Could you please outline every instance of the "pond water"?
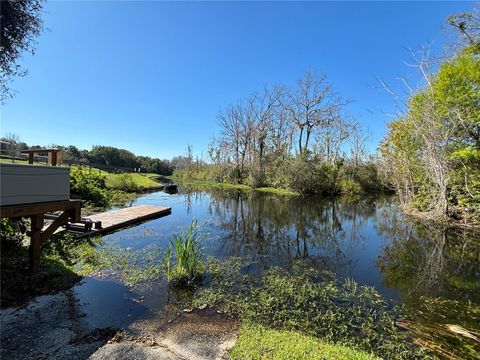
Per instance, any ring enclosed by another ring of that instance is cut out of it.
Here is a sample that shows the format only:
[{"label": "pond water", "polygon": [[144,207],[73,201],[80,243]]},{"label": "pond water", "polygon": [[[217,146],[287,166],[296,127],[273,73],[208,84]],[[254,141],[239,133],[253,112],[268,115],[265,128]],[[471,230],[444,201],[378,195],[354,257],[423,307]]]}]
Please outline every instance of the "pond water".
[{"label": "pond water", "polygon": [[[331,198],[278,196],[259,192],[215,189],[190,189],[181,187],[176,195],[159,192],[146,194],[136,199],[131,205],[149,204],[172,207],[172,214],[104,237],[102,246],[126,250],[137,255],[138,262],[159,263],[173,234],[190,225],[192,219],[198,219],[201,232],[205,234],[202,243],[204,255],[218,258],[241,257],[246,263],[246,271],[260,273],[270,266],[280,266],[288,269],[296,262],[303,262],[322,270],[329,270],[341,278],[351,278],[362,284],[372,286],[392,302],[414,305],[420,296],[439,297],[447,299],[468,300],[480,305],[480,237],[478,233],[418,223],[402,214],[392,197]],[[133,289],[110,279],[87,277],[75,290],[77,297],[85,306],[95,326],[122,326],[136,317],[147,317],[168,302],[166,286],[161,280],[146,286]]]}]

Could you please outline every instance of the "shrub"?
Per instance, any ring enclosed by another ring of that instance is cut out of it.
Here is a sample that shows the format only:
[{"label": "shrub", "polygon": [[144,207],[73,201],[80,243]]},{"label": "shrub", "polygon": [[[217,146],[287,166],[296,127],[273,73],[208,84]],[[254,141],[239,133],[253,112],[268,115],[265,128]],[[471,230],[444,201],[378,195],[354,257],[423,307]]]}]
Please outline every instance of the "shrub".
[{"label": "shrub", "polygon": [[103,207],[109,205],[109,198],[111,194],[109,192],[106,188],[105,180],[105,176],[98,174],[88,172],[79,168],[72,168],[70,171],[70,189],[71,193],[77,195],[88,204]]},{"label": "shrub", "polygon": [[349,178],[344,179],[340,180],[339,189],[341,193],[346,194],[358,194],[362,192],[363,190],[360,184],[354,180]]},{"label": "shrub", "polygon": [[310,156],[306,154],[290,162],[290,165],[287,170],[288,182],[288,188],[302,194],[314,194],[329,193],[333,191],[330,183],[331,175],[333,170],[331,166],[320,163]]},{"label": "shrub", "polygon": [[17,248],[21,246],[26,232],[26,220],[22,219],[18,221],[13,221],[6,218],[1,219],[0,227],[1,247],[2,251],[13,248]]}]

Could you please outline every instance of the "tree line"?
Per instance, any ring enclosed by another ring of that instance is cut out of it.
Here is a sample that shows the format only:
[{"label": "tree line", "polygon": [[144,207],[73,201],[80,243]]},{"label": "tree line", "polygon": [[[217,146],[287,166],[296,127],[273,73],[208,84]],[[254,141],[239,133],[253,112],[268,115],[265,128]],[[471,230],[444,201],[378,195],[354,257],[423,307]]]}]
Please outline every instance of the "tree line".
[{"label": "tree line", "polygon": [[101,146],[97,145],[93,146],[91,150],[80,149],[73,145],[64,146],[55,144],[47,146],[34,145],[30,146],[24,142],[20,141],[19,136],[14,134],[8,134],[0,139],[8,144],[5,154],[13,160],[20,157],[21,151],[29,149],[33,150],[38,148],[38,150],[52,148],[63,150],[65,163],[88,166],[104,166],[113,170],[124,171],[126,170],[147,173],[154,173],[162,175],[171,175],[173,171],[173,161],[145,156],[138,156],[127,150],[109,146]]},{"label": "tree line", "polygon": [[210,163],[199,166],[198,162],[185,161],[176,170],[177,176],[200,177],[210,180],[249,185],[253,187],[271,187],[291,189],[301,193],[327,193],[376,191],[380,188],[375,167],[365,148],[368,132],[345,108],[351,102],[339,94],[328,80],[327,74],[317,74],[308,69],[293,87],[278,85],[271,87],[265,86],[262,90],[253,92],[250,96],[220,109],[218,115],[218,123],[221,129],[220,136],[212,140],[208,149]]}]

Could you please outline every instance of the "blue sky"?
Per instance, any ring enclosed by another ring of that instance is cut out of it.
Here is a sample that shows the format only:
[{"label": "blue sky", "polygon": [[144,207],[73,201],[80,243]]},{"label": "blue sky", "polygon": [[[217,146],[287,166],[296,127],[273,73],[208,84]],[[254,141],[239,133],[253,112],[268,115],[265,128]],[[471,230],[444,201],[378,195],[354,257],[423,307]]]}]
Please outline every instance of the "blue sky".
[{"label": "blue sky", "polygon": [[2,108],[1,133],[13,132],[29,144],[71,144],[88,149],[93,145],[109,145],[128,149],[136,154],[167,158],[183,153],[188,144],[192,144],[196,154],[204,153],[212,136],[219,133],[216,117],[219,107],[245,97],[265,84],[292,84],[308,69],[327,73],[331,82],[340,93],[354,101],[348,109],[371,129],[370,149],[374,149],[385,132],[390,117],[385,114],[394,111],[394,102],[379,86],[375,78],[379,76],[394,84],[396,77],[410,70],[403,63],[409,59],[407,48],[416,48],[432,41],[439,50],[448,34],[440,28],[448,14],[472,10],[475,2],[270,2],[258,3],[210,2],[206,3],[121,1],[61,2],[49,1],[45,8],[44,20],[47,30],[39,37],[36,55],[25,55],[20,63],[29,71],[28,76],[14,80],[11,86],[19,93]]}]

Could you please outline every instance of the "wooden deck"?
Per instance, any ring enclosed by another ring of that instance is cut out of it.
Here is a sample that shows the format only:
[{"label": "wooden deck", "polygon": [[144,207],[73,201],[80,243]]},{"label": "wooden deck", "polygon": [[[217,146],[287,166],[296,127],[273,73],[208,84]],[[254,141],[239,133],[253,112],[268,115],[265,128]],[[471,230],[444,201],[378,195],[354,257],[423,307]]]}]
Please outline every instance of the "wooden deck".
[{"label": "wooden deck", "polygon": [[[88,236],[98,234],[105,234],[123,228],[149,220],[158,218],[169,215],[171,212],[171,207],[144,205],[131,207],[106,212],[88,216],[88,219],[94,222],[101,221],[101,229],[92,228],[92,229],[78,234],[81,236]],[[71,224],[75,226],[77,224]]]}]

